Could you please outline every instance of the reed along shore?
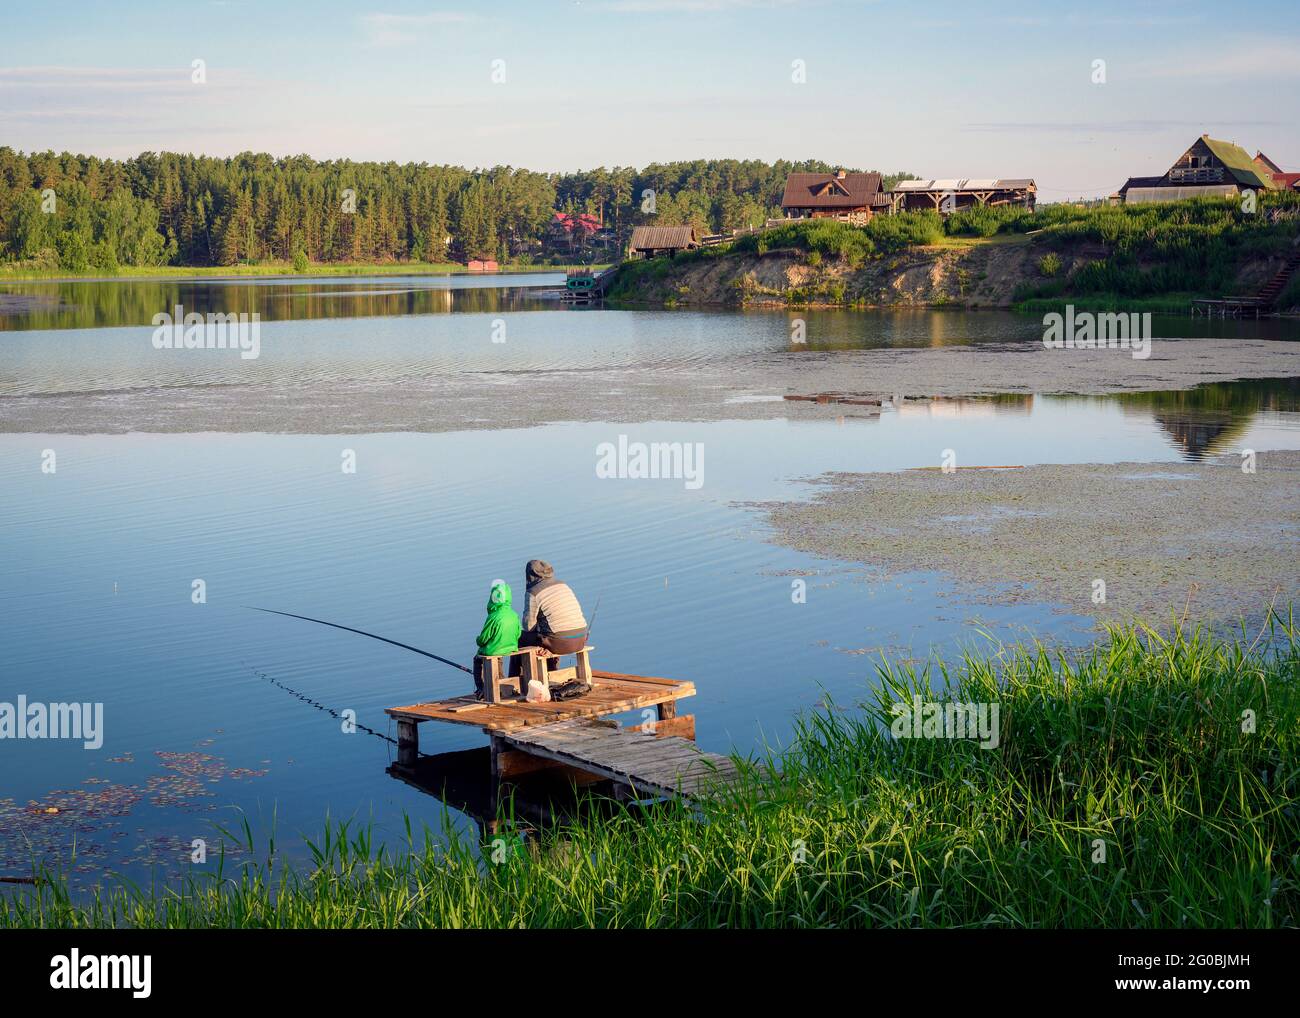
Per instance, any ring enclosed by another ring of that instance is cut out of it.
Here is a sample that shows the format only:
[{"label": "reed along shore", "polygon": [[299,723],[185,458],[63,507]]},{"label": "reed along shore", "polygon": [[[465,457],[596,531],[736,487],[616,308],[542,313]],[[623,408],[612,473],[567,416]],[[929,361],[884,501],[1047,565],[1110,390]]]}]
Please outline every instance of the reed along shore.
[{"label": "reed along shore", "polygon": [[[1267,928],[1300,926],[1300,645],[1290,614],[1270,614],[1266,627],[1225,637],[1200,627],[1163,634],[1140,625],[1116,629],[1075,658],[1036,644],[987,647],[948,667],[881,664],[860,705],[831,705],[801,718],[789,750],[756,762],[732,793],[695,806],[615,807],[543,832],[496,860],[490,848],[408,820],[404,842],[380,847],[371,829],[337,821],[308,843],[312,865],[294,868],[244,828],[250,865],[197,869],[180,886],[143,889],[106,881],[91,897],[74,896],[56,874],[37,871],[38,886],[11,889],[0,900],[0,927],[1028,927]],[[907,724],[902,717],[918,703],[935,704],[929,720],[952,715],[943,705],[962,704],[996,714],[997,738],[967,738],[943,722]]]}]

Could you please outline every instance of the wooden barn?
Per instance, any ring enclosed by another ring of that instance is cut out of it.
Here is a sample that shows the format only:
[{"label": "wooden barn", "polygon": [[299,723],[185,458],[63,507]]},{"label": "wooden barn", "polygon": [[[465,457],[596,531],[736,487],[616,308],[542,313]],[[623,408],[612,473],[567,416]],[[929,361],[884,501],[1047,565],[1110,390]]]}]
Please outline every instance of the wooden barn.
[{"label": "wooden barn", "polygon": [[1172,201],[1198,197],[1231,197],[1246,189],[1257,190],[1272,189],[1277,186],[1268,167],[1272,165],[1265,159],[1262,163],[1250,157],[1246,151],[1234,143],[1211,138],[1203,133],[1163,175],[1151,177],[1132,177],[1119,189],[1118,196],[1126,204]]},{"label": "wooden barn", "polygon": [[892,193],[894,209],[898,211],[937,211],[943,214],[979,206],[1019,206],[1032,211],[1036,203],[1036,182],[1030,178],[973,179],[966,178],[950,179],[908,180],[897,183]]},{"label": "wooden barn", "polygon": [[888,192],[883,191],[880,173],[850,173],[842,169],[832,173],[793,173],[788,176],[781,205],[785,215],[790,218],[834,218],[861,225],[870,220],[873,214],[888,213],[892,210]]},{"label": "wooden barn", "polygon": [[677,226],[638,226],[634,229],[629,246],[629,257],[653,258],[662,255],[673,257],[680,251],[693,249],[700,246],[694,227],[689,225]]}]

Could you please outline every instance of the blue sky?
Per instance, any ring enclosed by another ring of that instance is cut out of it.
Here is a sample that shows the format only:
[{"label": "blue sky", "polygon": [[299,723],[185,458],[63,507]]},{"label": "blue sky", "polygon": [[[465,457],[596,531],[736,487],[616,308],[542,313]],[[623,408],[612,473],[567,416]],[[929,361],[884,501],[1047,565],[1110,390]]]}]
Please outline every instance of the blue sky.
[{"label": "blue sky", "polygon": [[[227,155],[242,151],[556,170],[702,157],[807,158],[931,177],[1033,176],[1044,200],[1111,192],[1130,174],[1160,173],[1202,131],[1266,152],[1286,169],[1300,169],[1300,27],[1295,0],[1244,0],[1230,5],[1192,0],[1066,3],[837,2],[833,0],[575,0],[416,3],[400,0],[285,2],[149,0],[127,3],[46,0],[0,13],[0,143],[26,151],[51,148],[120,157],[161,149]],[[190,82],[194,59],[206,61],[206,84]],[[1105,60],[1105,84],[1092,83],[1094,60]],[[804,61],[806,82],[792,81],[793,61]],[[504,82],[493,82],[493,61],[504,61]]]}]

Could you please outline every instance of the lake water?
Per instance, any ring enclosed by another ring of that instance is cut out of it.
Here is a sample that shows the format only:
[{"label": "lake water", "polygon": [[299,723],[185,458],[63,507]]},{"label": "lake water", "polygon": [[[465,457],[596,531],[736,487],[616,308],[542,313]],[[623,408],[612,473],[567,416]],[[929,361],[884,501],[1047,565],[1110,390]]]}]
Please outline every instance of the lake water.
[{"label": "lake water", "polygon": [[[79,879],[181,867],[195,838],[214,840],[214,823],[237,823],[240,811],[294,852],[297,832],[316,834],[326,814],[375,822],[383,836],[397,837],[403,812],[434,823],[439,804],[385,772],[396,755],[385,707],[463,691],[466,676],[425,658],[354,635],[250,610],[255,605],[341,622],[468,663],[491,580],[507,578],[521,604],[525,560],[548,558],[593,612],[597,667],[694,680],[698,741],[707,750],[748,750],[789,739],[794,715],[827,699],[850,706],[869,687],[877,654],[953,656],[971,644],[974,619],[1006,638],[1029,634],[1073,644],[1092,639],[1091,622],[1046,604],[976,605],[944,593],[943,576],[878,574],[767,544],[757,501],[803,495],[806,479],[828,470],[873,471],[928,465],[957,439],[982,463],[1181,462],[1219,451],[1300,448],[1300,404],[1294,382],[1252,381],[1178,394],[949,400],[824,421],[740,420],[560,424],[518,429],[301,434],[246,433],[217,418],[198,430],[72,434],[0,433],[0,628],[0,701],[103,703],[104,743],[95,751],[68,741],[0,741],[0,875],[24,873],[31,853],[66,861],[75,838]],[[134,393],[175,385],[178,399],[236,381],[269,400],[283,387],[363,380],[368,386],[503,369],[501,352],[482,342],[486,319],[504,318],[514,341],[509,369],[530,385],[549,371],[621,366],[637,371],[739,358],[789,342],[786,314],[563,310],[527,287],[554,286],[560,277],[9,285],[8,291],[52,295],[77,308],[9,317],[0,340],[0,398],[20,420],[24,400],[99,392],[128,409]],[[165,361],[140,341],[152,313],[181,300],[190,309],[263,309],[275,340],[252,366],[215,359]],[[1039,325],[1013,315],[823,313],[818,318],[822,348],[1038,338]],[[632,441],[701,443],[706,482],[694,490],[679,480],[599,480],[594,469],[597,447],[625,435]],[[436,754],[484,744],[476,728],[424,724],[420,749]],[[362,728],[348,735],[336,715],[348,709]],[[806,602],[791,597],[796,580],[807,582]],[[58,470],[41,471],[50,449]],[[340,469],[350,450],[356,473]],[[201,579],[207,601],[191,597]]]}]

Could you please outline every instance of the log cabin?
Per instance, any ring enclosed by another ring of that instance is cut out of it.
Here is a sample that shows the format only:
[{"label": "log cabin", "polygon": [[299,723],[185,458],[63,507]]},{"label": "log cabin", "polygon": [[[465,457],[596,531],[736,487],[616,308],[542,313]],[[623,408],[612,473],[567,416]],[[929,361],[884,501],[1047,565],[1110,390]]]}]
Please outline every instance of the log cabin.
[{"label": "log cabin", "polygon": [[629,257],[653,258],[662,255],[673,257],[680,251],[693,249],[700,246],[694,227],[690,225],[664,226],[643,226],[634,228],[629,247]]},{"label": "log cabin", "polygon": [[874,214],[889,213],[891,209],[890,195],[882,190],[882,179],[880,173],[856,173],[840,169],[833,173],[791,173],[787,179],[781,204],[784,214],[791,219],[814,218],[833,218],[859,225],[866,224]]}]

